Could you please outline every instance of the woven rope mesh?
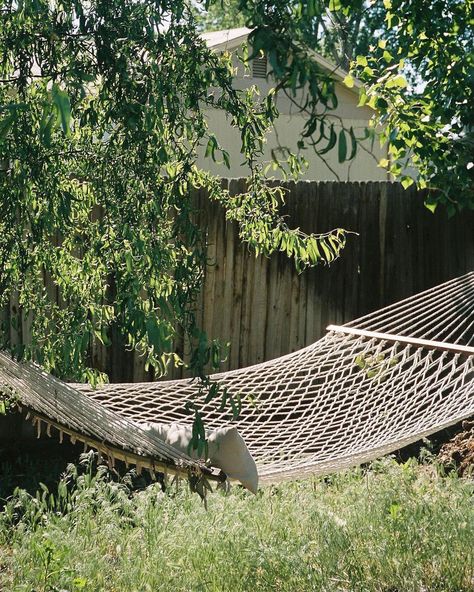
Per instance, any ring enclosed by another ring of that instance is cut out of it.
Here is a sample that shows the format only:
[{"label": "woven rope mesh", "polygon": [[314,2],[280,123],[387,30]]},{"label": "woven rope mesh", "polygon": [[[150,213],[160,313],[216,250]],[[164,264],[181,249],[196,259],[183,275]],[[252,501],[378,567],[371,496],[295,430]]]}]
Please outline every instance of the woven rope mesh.
[{"label": "woven rope mesh", "polygon": [[74,432],[79,437],[83,435],[99,446],[104,445],[106,452],[112,460],[114,456],[110,446],[144,457],[164,460],[182,469],[183,474],[189,468],[199,468],[198,464],[151,433],[145,431],[124,416],[116,413],[67,384],[49,375],[33,364],[16,362],[3,353],[0,353],[0,387],[8,390],[18,396],[22,405],[45,418],[45,424],[48,419]]},{"label": "woven rope mesh", "polygon": [[[364,317],[332,332],[309,347],[272,361],[214,376],[231,394],[242,397],[244,411],[236,424],[256,460],[262,482],[274,482],[310,474],[322,474],[376,458],[474,414],[474,292],[474,271],[466,275]],[[105,444],[149,458],[170,461],[184,469],[200,467],[188,457],[176,451],[139,425],[144,422],[189,422],[184,403],[199,389],[196,383],[188,380],[132,384],[110,384],[94,391],[87,385],[68,385],[48,375],[32,364],[15,362],[0,353],[0,385],[16,392],[24,405],[45,417],[95,440],[96,444]],[[209,429],[229,424],[229,416],[212,402],[204,407],[203,415]],[[406,344],[406,337],[426,341]],[[349,334],[353,330],[370,332],[364,335]]]},{"label": "woven rope mesh", "polygon": [[[346,328],[366,329],[390,334],[387,339],[370,338],[333,331],[311,346],[281,358],[250,367],[213,376],[231,394],[242,397],[244,411],[236,424],[257,462],[261,481],[274,482],[311,474],[321,474],[371,460],[474,414],[474,349],[468,347],[474,343],[474,272],[348,324]],[[74,386],[107,409],[136,422],[190,422],[184,410],[186,401],[197,392],[197,383],[187,380],[131,384],[111,384],[94,391],[86,385]],[[457,352],[397,342],[396,335],[439,341],[460,346]],[[202,411],[208,428],[229,424],[228,412],[218,411],[216,402],[211,402]]]}]

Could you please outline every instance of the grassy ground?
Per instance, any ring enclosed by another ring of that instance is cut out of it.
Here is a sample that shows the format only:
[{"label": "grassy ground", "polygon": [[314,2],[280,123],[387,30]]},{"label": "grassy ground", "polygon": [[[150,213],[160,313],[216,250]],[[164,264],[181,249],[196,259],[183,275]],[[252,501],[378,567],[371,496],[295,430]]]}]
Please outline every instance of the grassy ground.
[{"label": "grassy ground", "polygon": [[132,495],[125,484],[113,483],[90,472],[75,477],[74,470],[53,495],[45,488],[35,498],[19,492],[6,506],[0,516],[0,591],[138,592],[175,591],[244,591],[457,592],[474,590],[474,483],[457,477],[440,477],[432,467],[383,461],[367,471],[355,470],[325,480],[317,479],[262,489],[256,497],[238,489],[227,495],[218,493],[210,497],[207,512],[197,496],[189,494],[183,486],[164,495],[157,485]]}]

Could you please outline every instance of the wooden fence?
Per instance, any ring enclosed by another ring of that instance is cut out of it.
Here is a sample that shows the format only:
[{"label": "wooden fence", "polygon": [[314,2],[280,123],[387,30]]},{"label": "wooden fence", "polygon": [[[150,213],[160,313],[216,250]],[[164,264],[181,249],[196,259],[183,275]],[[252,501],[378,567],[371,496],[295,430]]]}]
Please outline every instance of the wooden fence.
[{"label": "wooden fence", "polygon": [[[290,225],[308,232],[324,232],[337,226],[359,233],[350,236],[342,256],[330,266],[311,269],[299,274],[295,271],[293,262],[281,253],[270,258],[257,257],[239,242],[236,226],[227,222],[220,206],[210,203],[201,193],[196,196],[202,208],[202,219],[208,229],[210,266],[207,271],[201,300],[198,304],[200,323],[209,336],[231,343],[230,354],[221,369],[232,369],[268,360],[304,347],[323,336],[328,323],[341,324],[376,309],[474,269],[474,212],[465,212],[449,220],[443,208],[433,214],[423,206],[424,195],[414,189],[405,190],[398,184],[387,182],[350,183],[328,182],[285,183],[288,192],[285,210]],[[113,381],[138,381],[150,379],[142,360],[117,344],[105,351],[96,351],[96,363],[107,371]],[[229,180],[229,190],[237,194],[245,189],[245,180]],[[173,370],[173,377],[180,377],[181,369]]]},{"label": "wooden fence", "polygon": [[[424,195],[414,189],[404,190],[399,184],[386,182],[348,183],[326,182],[287,183],[288,195],[285,210],[290,225],[308,232],[324,232],[332,228],[341,227],[359,233],[350,236],[342,256],[330,266],[319,267],[297,274],[292,263],[283,253],[269,259],[257,257],[240,244],[235,226],[226,222],[222,211],[212,203],[202,202],[209,231],[209,255],[214,264],[209,268],[206,276],[201,307],[202,326],[209,335],[231,342],[230,354],[222,369],[231,369],[257,363],[294,351],[319,339],[331,323],[340,324],[474,269],[474,212],[465,212],[450,219],[441,208],[433,215],[424,205]],[[230,180],[230,189],[234,192],[244,189],[244,181]]]}]

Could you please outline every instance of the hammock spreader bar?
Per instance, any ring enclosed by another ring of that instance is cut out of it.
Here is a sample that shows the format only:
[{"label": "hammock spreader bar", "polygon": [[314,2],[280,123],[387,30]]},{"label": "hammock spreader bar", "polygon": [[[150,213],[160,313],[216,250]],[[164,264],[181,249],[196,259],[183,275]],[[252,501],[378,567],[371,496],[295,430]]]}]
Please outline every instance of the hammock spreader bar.
[{"label": "hammock spreader bar", "polygon": [[333,325],[329,325],[326,330],[331,332],[341,333],[345,334],[377,339],[381,341],[385,341],[410,345],[430,350],[437,350],[470,356],[474,355],[474,347],[463,346],[456,344],[411,337],[358,329],[354,327]]}]

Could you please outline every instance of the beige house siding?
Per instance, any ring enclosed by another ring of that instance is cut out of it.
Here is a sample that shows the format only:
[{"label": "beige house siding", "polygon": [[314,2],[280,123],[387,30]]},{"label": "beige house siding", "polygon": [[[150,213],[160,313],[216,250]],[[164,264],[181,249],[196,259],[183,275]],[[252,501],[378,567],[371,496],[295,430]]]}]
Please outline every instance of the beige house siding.
[{"label": "beige house siding", "polygon": [[[389,179],[387,172],[378,166],[380,159],[388,157],[386,147],[380,147],[378,140],[373,143],[370,139],[360,142],[355,159],[342,164],[338,162],[337,143],[334,149],[323,156],[318,155],[309,145],[302,153],[308,162],[308,167],[303,176],[306,180],[339,181],[381,181]],[[248,168],[242,164],[243,157],[240,152],[240,131],[231,125],[224,112],[210,108],[207,113],[210,131],[215,134],[221,145],[230,154],[230,170],[221,163],[213,162],[211,158],[204,158],[205,146],[200,151],[197,164],[204,169],[221,176],[239,177],[248,175]],[[272,150],[278,150],[279,146],[287,147],[293,152],[297,153],[297,144],[301,137],[307,116],[299,112],[297,106],[281,92],[277,98],[277,104],[280,115],[274,129],[268,133],[265,147],[261,162],[264,166],[272,162]],[[341,128],[342,124],[347,131],[352,125],[356,137],[361,138],[373,113],[370,108],[357,106],[359,100],[357,88],[349,89],[336,80],[337,109],[328,112],[328,122],[334,122],[336,134]],[[245,89],[255,85],[260,91],[262,97],[266,96],[275,83],[270,79],[252,77],[250,68],[245,69],[235,53],[246,38],[245,29],[211,34],[208,43],[217,50],[228,50],[234,53],[233,61],[236,72],[234,83],[235,89]],[[282,171],[270,169],[268,174],[277,179],[282,177]],[[228,43],[217,42],[223,37],[224,33],[228,33]],[[339,70],[335,77],[338,81],[344,73]],[[296,104],[302,96],[301,92],[295,99]],[[327,63],[323,58],[319,58],[323,66]]]},{"label": "beige house siding", "polygon": [[[386,151],[375,143],[372,150],[370,140],[364,140],[358,148],[355,158],[348,162],[338,163],[337,146],[332,150],[323,156],[319,156],[309,147],[302,153],[309,164],[303,178],[307,180],[336,181],[379,181],[388,180],[387,172],[378,166],[378,161],[382,158],[386,158]],[[240,152],[240,133],[238,129],[231,126],[224,112],[215,110],[208,110],[209,129],[215,134],[223,148],[229,152],[230,158],[230,169],[205,157],[203,147],[198,159],[198,165],[206,170],[221,176],[236,177],[246,176],[248,169],[242,162],[243,158]],[[268,134],[261,163],[265,165],[272,162],[272,149],[277,149],[280,144],[296,151],[298,141],[301,137],[305,121],[305,117],[298,114],[282,114],[278,120],[274,130]],[[361,137],[368,121],[359,119],[344,119],[344,126],[348,128],[352,126],[357,137]],[[282,172],[272,170],[268,173],[276,178],[282,178]],[[340,129],[339,123],[335,121],[335,129],[337,133]]]}]

